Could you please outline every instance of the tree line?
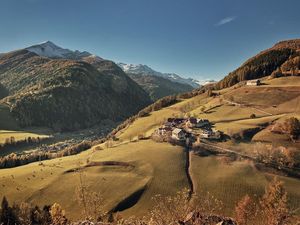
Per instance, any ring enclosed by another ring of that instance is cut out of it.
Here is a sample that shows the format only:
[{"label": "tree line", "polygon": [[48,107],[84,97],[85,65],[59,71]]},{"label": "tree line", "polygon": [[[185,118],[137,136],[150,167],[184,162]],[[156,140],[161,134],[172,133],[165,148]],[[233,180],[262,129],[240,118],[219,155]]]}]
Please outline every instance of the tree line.
[{"label": "tree line", "polygon": [[215,85],[215,88],[219,90],[225,88],[232,86],[242,81],[246,80],[257,79],[269,75],[279,67],[291,57],[294,57],[296,53],[294,50],[285,48],[287,49],[271,50],[266,52],[258,55],[245,62],[242,66],[230,73]]},{"label": "tree line", "polygon": [[[41,142],[43,140],[39,137],[25,137],[24,139],[18,140],[13,136],[5,138],[5,139],[4,143],[0,144],[0,150],[3,149],[11,147],[19,147],[24,146],[30,144],[37,144]],[[44,137],[43,139],[45,139]]]},{"label": "tree line", "polygon": [[82,142],[75,145],[69,146],[62,150],[57,152],[47,151],[38,151],[26,154],[20,154],[12,153],[6,156],[2,157],[0,157],[0,168],[10,168],[25,165],[34,162],[50,159],[73,155],[77,154],[92,147],[94,143],[90,141],[82,141]]}]

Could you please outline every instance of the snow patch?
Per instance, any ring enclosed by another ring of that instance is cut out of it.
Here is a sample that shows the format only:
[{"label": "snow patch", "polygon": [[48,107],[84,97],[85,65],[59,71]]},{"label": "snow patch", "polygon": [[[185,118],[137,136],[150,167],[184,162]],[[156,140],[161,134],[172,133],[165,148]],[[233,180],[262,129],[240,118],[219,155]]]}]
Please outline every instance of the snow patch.
[{"label": "snow patch", "polygon": [[198,88],[201,86],[199,82],[199,81],[196,80],[191,78],[184,78],[174,73],[162,73],[154,70],[148,66],[146,65],[140,64],[134,65],[136,64],[132,64],[118,63],[118,64],[122,69],[124,72],[129,73],[147,75],[149,75],[161,77],[168,79],[174,82],[185,84],[187,84],[193,87],[194,88]]}]

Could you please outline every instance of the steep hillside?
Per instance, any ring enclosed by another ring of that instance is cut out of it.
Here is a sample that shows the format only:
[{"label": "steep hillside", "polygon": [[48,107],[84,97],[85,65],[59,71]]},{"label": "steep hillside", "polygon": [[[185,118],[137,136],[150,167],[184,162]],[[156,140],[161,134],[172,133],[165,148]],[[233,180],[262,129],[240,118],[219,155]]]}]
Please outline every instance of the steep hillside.
[{"label": "steep hillside", "polygon": [[165,96],[191,91],[195,88],[187,84],[184,84],[171,81],[171,80],[156,76],[150,75],[130,74],[128,74],[130,77],[132,79],[142,87],[150,96],[153,101],[157,100]]},{"label": "steep hillside", "polygon": [[246,61],[244,64],[229,74],[216,84],[216,87],[219,89],[229,87],[241,81],[247,80],[256,79],[269,75],[278,68],[285,62],[290,58],[292,58],[300,54],[299,50],[300,48],[300,39],[295,39],[297,40],[292,40],[280,42],[271,48],[264,51]]},{"label": "steep hillside", "polygon": [[105,119],[115,120],[113,121],[121,120],[132,115],[150,103],[151,101],[146,92],[128,77],[117,65],[112,62],[104,60],[95,67],[86,62],[63,59],[55,59],[38,56],[37,54],[26,50],[22,50],[0,55],[0,82],[6,86],[12,95],[2,100],[10,106],[10,110],[22,126],[46,126],[54,128],[58,130],[72,130],[90,126]]},{"label": "steep hillside", "polygon": [[9,94],[8,90],[0,83],[0,99],[4,98],[5,97]]}]

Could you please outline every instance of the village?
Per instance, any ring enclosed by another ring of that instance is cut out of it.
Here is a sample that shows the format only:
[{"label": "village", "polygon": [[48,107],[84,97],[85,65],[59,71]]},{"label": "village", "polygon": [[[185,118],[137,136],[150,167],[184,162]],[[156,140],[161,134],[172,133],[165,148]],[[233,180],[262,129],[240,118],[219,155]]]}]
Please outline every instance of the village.
[{"label": "village", "polygon": [[209,140],[220,140],[222,137],[222,132],[219,131],[212,128],[212,125],[210,121],[206,119],[202,119],[193,117],[186,118],[168,118],[166,122],[159,128],[155,130],[152,136],[153,139],[159,141],[175,142],[180,143],[184,143],[188,146],[195,142],[199,143],[202,139]]}]

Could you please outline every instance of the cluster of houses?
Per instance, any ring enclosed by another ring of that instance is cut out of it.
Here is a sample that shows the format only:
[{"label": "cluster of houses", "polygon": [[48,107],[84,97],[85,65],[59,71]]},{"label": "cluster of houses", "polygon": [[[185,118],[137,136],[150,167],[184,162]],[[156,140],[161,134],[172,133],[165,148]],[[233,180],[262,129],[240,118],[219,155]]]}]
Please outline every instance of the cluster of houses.
[{"label": "cluster of houses", "polygon": [[206,119],[202,119],[191,117],[189,118],[168,118],[166,122],[159,128],[154,132],[154,134],[163,138],[165,138],[169,137],[177,141],[187,141],[196,140],[200,141],[200,139],[206,139],[217,140],[221,138],[221,132],[213,130],[211,127],[211,123]]}]

